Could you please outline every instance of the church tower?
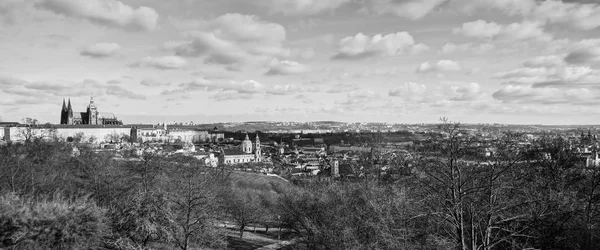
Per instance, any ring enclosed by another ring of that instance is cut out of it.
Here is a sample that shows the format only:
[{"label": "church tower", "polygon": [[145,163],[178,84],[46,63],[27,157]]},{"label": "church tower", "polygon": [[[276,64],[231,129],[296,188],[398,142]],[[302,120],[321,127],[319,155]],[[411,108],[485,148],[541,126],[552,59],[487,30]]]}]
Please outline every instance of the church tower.
[{"label": "church tower", "polygon": [[68,112],[67,107],[65,101],[64,97],[61,111],[61,117],[60,124],[67,124],[68,120]]},{"label": "church tower", "polygon": [[241,148],[244,153],[248,154],[252,154],[252,143],[249,138],[248,134],[247,133],[243,142],[242,140]]},{"label": "church tower", "polygon": [[67,123],[65,124],[72,125],[73,123],[73,112],[71,102],[69,97],[67,109]]},{"label": "church tower", "polygon": [[257,132],[255,140],[255,148],[254,152],[255,158],[255,162],[260,162],[262,157],[260,141],[260,140]]},{"label": "church tower", "polygon": [[98,125],[98,113],[96,105],[94,104],[94,100],[92,96],[90,99],[90,104],[89,104],[87,109],[88,117],[88,124],[91,125]]}]

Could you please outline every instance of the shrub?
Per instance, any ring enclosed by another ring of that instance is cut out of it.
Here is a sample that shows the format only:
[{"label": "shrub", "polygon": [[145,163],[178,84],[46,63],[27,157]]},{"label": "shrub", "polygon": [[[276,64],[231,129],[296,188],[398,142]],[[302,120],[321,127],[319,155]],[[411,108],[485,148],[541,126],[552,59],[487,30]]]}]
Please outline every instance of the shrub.
[{"label": "shrub", "polygon": [[0,197],[0,247],[10,247],[14,249],[93,249],[99,247],[108,230],[105,218],[105,210],[98,207],[92,202],[84,198],[73,201],[68,201],[57,196],[51,200],[37,201],[22,198],[13,194],[5,194]]}]

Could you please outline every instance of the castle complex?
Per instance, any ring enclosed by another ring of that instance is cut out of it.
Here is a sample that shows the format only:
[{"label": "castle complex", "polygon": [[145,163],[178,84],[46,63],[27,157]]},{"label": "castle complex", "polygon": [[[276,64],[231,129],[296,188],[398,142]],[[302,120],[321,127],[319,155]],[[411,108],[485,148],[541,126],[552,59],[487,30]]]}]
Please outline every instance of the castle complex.
[{"label": "castle complex", "polygon": [[88,106],[85,112],[73,112],[73,111],[70,99],[68,101],[68,105],[65,104],[64,98],[61,113],[61,117],[60,124],[69,125],[79,125],[83,124],[88,125],[123,125],[122,121],[118,120],[114,114],[110,113],[100,113],[97,108],[92,97]]}]

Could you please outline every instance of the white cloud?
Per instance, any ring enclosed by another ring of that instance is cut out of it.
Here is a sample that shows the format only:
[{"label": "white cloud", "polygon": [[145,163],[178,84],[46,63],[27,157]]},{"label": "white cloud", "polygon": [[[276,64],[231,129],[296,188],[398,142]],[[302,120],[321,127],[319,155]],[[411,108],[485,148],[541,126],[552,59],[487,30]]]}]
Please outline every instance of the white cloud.
[{"label": "white cloud", "polygon": [[222,64],[237,68],[249,63],[264,63],[273,58],[287,58],[295,56],[303,56],[306,54],[283,47],[286,40],[286,33],[285,29],[282,25],[260,20],[257,16],[237,14],[226,14],[212,20],[204,22],[203,29],[196,31],[190,31],[186,33],[188,37],[193,38],[193,41],[176,47],[175,51],[177,55],[188,57],[203,57],[206,63]]},{"label": "white cloud", "polygon": [[600,81],[600,71],[584,65],[573,65],[565,64],[560,56],[555,55],[537,57],[527,60],[523,65],[526,67],[518,68],[513,70],[497,73],[492,76],[495,78],[505,80],[504,84],[517,85],[530,85],[533,87],[542,88],[551,87],[556,88],[560,87],[565,88],[570,88],[588,86]]},{"label": "white cloud", "polygon": [[129,30],[142,30],[149,31],[155,29],[158,19],[158,14],[154,9],[144,6],[142,6],[136,9],[119,1],[113,0],[80,0],[76,1],[66,0],[43,0],[36,6],[50,10],[58,14],[78,18],[85,19],[98,24],[106,26],[123,28]]},{"label": "white cloud", "polygon": [[497,91],[492,96],[496,99],[508,103],[528,103],[551,104],[583,104],[598,103],[599,94],[587,88],[575,88],[566,90],[557,88],[534,88],[530,86],[522,86],[508,85]]},{"label": "white cloud", "polygon": [[412,82],[405,82],[402,86],[391,89],[388,93],[389,96],[395,97],[399,97],[405,100],[410,101],[422,101],[425,97],[426,91],[427,93],[427,88],[424,84],[420,84]]},{"label": "white cloud", "polygon": [[499,9],[509,14],[522,16],[529,20],[535,20],[544,23],[564,24],[582,30],[591,30],[600,27],[600,4],[596,3],[586,3],[575,1],[547,0],[540,1],[532,0],[467,0],[456,2],[462,5],[471,12],[479,8],[488,8]]},{"label": "white cloud", "polygon": [[600,39],[586,39],[572,45],[570,50],[568,54],[564,58],[564,62],[571,64],[583,64],[600,63]]},{"label": "white cloud", "polygon": [[408,32],[397,32],[399,33],[385,34],[387,35],[377,34],[371,37],[361,33],[341,39],[338,44],[338,53],[332,58],[337,59],[357,59],[378,56],[391,56],[412,53],[417,53],[428,49],[429,47],[423,44],[417,44]]},{"label": "white cloud", "polygon": [[155,87],[165,85],[171,85],[168,83],[163,83],[154,79],[150,78],[144,78],[140,83],[141,85],[149,87]]},{"label": "white cloud", "polygon": [[456,35],[456,33],[461,34],[468,37],[479,38],[490,38],[494,37],[498,35],[503,31],[503,27],[498,24],[494,22],[489,22],[482,20],[478,20],[471,22],[463,23],[461,28],[456,28],[452,30]]},{"label": "white cloud", "polygon": [[182,57],[176,56],[171,56],[155,57],[147,56],[133,66],[142,66],[151,67],[163,70],[181,69],[188,65],[188,61]]},{"label": "white cloud", "polygon": [[494,39],[498,40],[511,41],[534,40],[548,42],[552,40],[553,36],[545,32],[543,29],[542,23],[529,21],[524,21],[520,23],[514,23],[506,25],[501,25],[494,22],[488,22],[484,20],[479,20],[471,22],[463,23],[461,27],[453,29],[453,33],[457,34],[461,34],[467,37],[482,39]]},{"label": "white cloud", "polygon": [[562,58],[556,55],[552,55],[548,56],[542,56],[536,57],[526,61],[524,64],[525,67],[533,68],[540,67],[553,67],[558,66],[563,64],[563,62]]},{"label": "white cloud", "polygon": [[452,92],[452,97],[449,99],[452,101],[472,101],[476,100],[482,96],[480,85],[478,83],[470,82],[472,83],[468,83],[461,85],[457,86],[453,86],[451,89],[453,93]]},{"label": "white cloud", "polygon": [[425,16],[444,3],[449,1],[447,0],[368,0],[367,2],[370,10],[378,14],[393,14],[400,17],[404,17],[408,19],[415,20],[423,18]]},{"label": "white cloud", "polygon": [[109,95],[130,99],[145,100],[146,98],[145,96],[131,91],[115,85],[111,85],[106,88],[106,94]]},{"label": "white cloud", "polygon": [[521,78],[528,78],[533,77],[538,80],[540,76],[544,78],[548,76],[556,73],[556,68],[536,67],[525,67],[503,72],[500,72],[493,75],[494,78],[502,79]]},{"label": "white cloud", "polygon": [[495,47],[496,46],[490,43],[483,43],[479,44],[469,43],[458,44],[450,43],[445,43],[440,52],[444,54],[448,54],[460,52],[471,52],[479,54],[485,53],[494,49]]},{"label": "white cloud", "polygon": [[566,3],[562,1],[549,0],[539,2],[537,6],[530,15],[539,20],[543,20],[552,23],[566,23],[573,27],[583,30],[591,30],[600,27],[600,4],[594,3],[587,4],[577,3]]},{"label": "white cloud", "polygon": [[38,98],[40,102],[47,100],[53,100],[58,97],[71,96],[93,96],[97,97],[101,96],[108,95],[131,99],[145,99],[145,96],[141,94],[135,93],[115,84],[102,83],[91,79],[86,79],[80,82],[68,83],[64,83],[37,81],[26,81],[21,79],[4,77],[0,77],[0,86],[4,86],[1,91],[15,96],[30,97]]},{"label": "white cloud", "polygon": [[163,94],[181,93],[185,91],[205,90],[208,91],[230,91],[238,93],[247,94],[253,94],[262,92],[264,89],[264,85],[259,82],[253,80],[241,81],[218,82],[208,81],[204,79],[199,79],[194,81],[186,83],[183,83],[179,85],[181,91],[176,90],[163,92]]},{"label": "white cloud", "polygon": [[462,68],[459,63],[451,60],[441,60],[436,63],[425,62],[419,65],[416,70],[417,73],[424,73],[445,72],[453,72],[460,71]]},{"label": "white cloud", "polygon": [[218,34],[220,38],[228,40],[244,42],[256,42],[260,45],[265,44],[278,44],[282,42],[286,39],[286,32],[284,27],[279,24],[262,21],[256,16],[250,15],[245,15],[234,13],[230,13],[218,17],[210,22],[208,26]]},{"label": "white cloud", "polygon": [[270,75],[285,75],[298,74],[305,73],[310,71],[310,68],[307,66],[294,61],[284,61],[274,60],[270,63],[269,67],[269,71],[265,74]]},{"label": "white cloud", "polygon": [[289,85],[276,85],[274,86],[269,88],[266,92],[267,94],[276,95],[284,95],[295,94],[301,92],[303,92],[304,91],[295,85],[291,85],[287,84]]},{"label": "white cloud", "polygon": [[97,58],[107,57],[115,55],[121,48],[120,44],[114,43],[95,43],[97,44],[92,44],[85,47],[80,53],[80,55],[85,56]]},{"label": "white cloud", "polygon": [[272,12],[280,12],[286,15],[313,15],[324,12],[334,10],[338,8],[344,4],[349,2],[352,0],[284,0],[253,0],[258,4],[267,8]]}]

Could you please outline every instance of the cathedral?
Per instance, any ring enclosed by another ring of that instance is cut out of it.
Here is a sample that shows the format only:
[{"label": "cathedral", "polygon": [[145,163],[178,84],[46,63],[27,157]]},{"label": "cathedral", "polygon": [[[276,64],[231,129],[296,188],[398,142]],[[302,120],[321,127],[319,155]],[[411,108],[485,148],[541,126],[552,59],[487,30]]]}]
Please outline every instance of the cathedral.
[{"label": "cathedral", "polygon": [[61,113],[61,119],[60,124],[71,125],[78,125],[82,124],[89,125],[123,125],[122,121],[118,120],[114,114],[110,113],[100,113],[97,108],[92,97],[88,106],[85,112],[73,112],[70,99],[68,101],[68,105],[66,104],[64,98]]}]

